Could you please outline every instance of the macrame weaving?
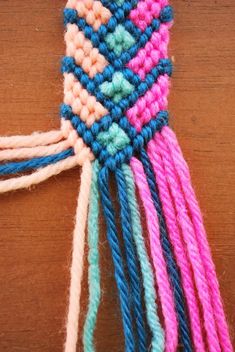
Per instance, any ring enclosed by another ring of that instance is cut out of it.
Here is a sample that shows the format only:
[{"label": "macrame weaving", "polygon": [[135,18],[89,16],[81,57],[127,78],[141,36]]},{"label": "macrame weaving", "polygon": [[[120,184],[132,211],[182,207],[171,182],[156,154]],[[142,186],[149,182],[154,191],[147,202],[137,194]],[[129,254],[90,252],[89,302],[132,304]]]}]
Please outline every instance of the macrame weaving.
[{"label": "macrame weaving", "polygon": [[[95,352],[94,332],[101,298],[99,252],[99,226],[100,202],[107,229],[107,237],[112,256],[121,312],[126,351],[174,352],[181,346],[183,351],[214,352],[232,352],[232,348],[213,262],[207,240],[201,213],[191,184],[189,171],[174,133],[168,126],[167,98],[172,65],[167,53],[170,29],[173,19],[173,12],[167,0],[69,0],[64,11],[66,54],[62,61],[62,70],[64,77],[64,101],[61,107],[61,130],[24,136],[0,137],[0,174],[5,176],[0,182],[0,193],[27,187],[41,182],[54,175],[78,165],[82,167],[80,191],[78,198],[73,243],[69,304],[66,330],[65,352],[75,352],[77,344],[86,224],[88,223],[89,300],[83,332],[83,347],[86,352]],[[117,229],[117,218],[110,191],[110,176],[115,178],[120,213],[121,235]],[[137,191],[143,207],[147,226],[147,239],[143,235],[137,195]],[[16,177],[6,179],[6,175],[20,174]],[[146,240],[150,245],[150,254],[146,248]],[[160,308],[163,318],[159,318]]]}]

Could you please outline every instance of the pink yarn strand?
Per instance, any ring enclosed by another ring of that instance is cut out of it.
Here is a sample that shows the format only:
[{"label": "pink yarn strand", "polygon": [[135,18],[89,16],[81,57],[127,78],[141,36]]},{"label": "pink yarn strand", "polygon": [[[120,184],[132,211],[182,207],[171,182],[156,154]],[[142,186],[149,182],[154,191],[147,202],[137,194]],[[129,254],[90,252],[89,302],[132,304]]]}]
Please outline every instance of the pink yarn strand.
[{"label": "pink yarn strand", "polygon": [[92,175],[92,171],[91,162],[87,160],[82,167],[81,180],[80,192],[78,198],[77,208],[76,215],[76,222],[73,237],[73,244],[72,261],[70,273],[71,275],[70,287],[69,302],[68,314],[66,330],[67,330],[64,352],[76,352],[76,347],[78,336],[78,325],[80,309],[80,305],[81,287],[83,271],[84,246],[85,242],[85,229],[86,223],[90,189]]},{"label": "pink yarn strand", "polygon": [[56,143],[63,139],[63,135],[62,131],[58,130],[52,130],[54,131],[45,132],[39,133],[41,132],[33,133],[30,135],[9,136],[7,137],[0,137],[0,149],[8,149],[26,147],[32,147],[46,145]]},{"label": "pink yarn strand", "polygon": [[155,273],[156,281],[158,286],[159,292],[165,324],[165,352],[174,352],[177,350],[178,340],[178,326],[174,304],[173,294],[168,277],[165,260],[163,254],[160,239],[160,233],[157,213],[153,203],[143,167],[140,161],[133,157],[131,160],[131,166],[134,176],[145,211],[149,235],[151,255],[152,257]]},{"label": "pink yarn strand", "polygon": [[198,301],[195,289],[194,281],[192,272],[185,248],[184,242],[181,236],[179,227],[177,221],[177,215],[173,203],[167,182],[162,160],[158,152],[157,152],[155,143],[152,139],[148,145],[148,155],[153,166],[158,186],[163,209],[170,238],[174,251],[175,256],[180,269],[183,287],[188,307],[192,334],[195,350],[198,352],[206,352],[203,336],[198,305]]},{"label": "pink yarn strand", "polygon": [[164,164],[165,172],[168,183],[177,213],[177,217],[187,249],[189,258],[191,263],[194,274],[194,277],[203,312],[204,324],[208,341],[208,351],[213,352],[219,352],[221,351],[219,343],[213,311],[211,299],[209,292],[208,283],[206,277],[205,269],[202,262],[198,246],[195,232],[190,218],[188,212],[187,207],[174,167],[170,152],[160,133],[155,135],[156,151],[162,158]]},{"label": "pink yarn strand", "polygon": [[204,264],[206,275],[210,291],[217,328],[218,333],[220,340],[222,351],[227,352],[232,352],[233,349],[226,320],[219,288],[219,284],[217,278],[214,264],[212,258],[208,242],[201,212],[195,193],[192,186],[189,169],[183,155],[174,132],[169,127],[165,127],[162,132],[162,136],[170,151],[174,163],[175,169],[179,178],[181,185],[190,214],[197,238],[199,248],[203,264]]}]

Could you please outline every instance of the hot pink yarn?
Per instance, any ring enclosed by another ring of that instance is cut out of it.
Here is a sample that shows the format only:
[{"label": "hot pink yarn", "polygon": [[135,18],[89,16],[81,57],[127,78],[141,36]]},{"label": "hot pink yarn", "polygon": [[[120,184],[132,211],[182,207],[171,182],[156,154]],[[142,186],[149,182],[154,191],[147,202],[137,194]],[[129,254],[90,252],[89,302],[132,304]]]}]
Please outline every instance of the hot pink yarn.
[{"label": "hot pink yarn", "polygon": [[207,239],[202,217],[201,211],[192,186],[190,174],[187,164],[183,156],[174,132],[166,126],[162,131],[164,142],[170,152],[173,163],[185,198],[195,232],[201,259],[204,266],[207,280],[210,291],[211,300],[213,307],[214,316],[222,351],[231,352],[233,351],[233,349],[229,334],[228,327],[226,320],[224,311],[214,264],[212,258],[211,253]]},{"label": "hot pink yarn", "polygon": [[127,66],[134,72],[140,76],[143,81],[147,74],[156,66],[160,59],[167,58],[167,54],[169,39],[169,29],[170,25],[168,22],[167,24],[163,23],[160,27],[159,31],[155,31],[152,35],[150,39],[146,44],[145,47],[140,49],[137,54],[134,58],[130,60]]},{"label": "hot pink yarn", "polygon": [[127,116],[130,123],[135,127],[138,132],[140,132],[143,126],[149,122],[152,118],[156,116],[158,112],[162,110],[166,110],[167,106],[167,98],[169,91],[169,78],[167,75],[163,75],[158,78],[157,82],[151,87],[144,96],[140,97],[134,106],[130,108],[127,112]]},{"label": "hot pink yarn", "polygon": [[216,327],[215,316],[214,318],[212,303],[205,271],[201,258],[194,228],[191,220],[189,214],[179,181],[169,149],[164,140],[161,134],[157,134],[154,139],[156,144],[156,151],[161,155],[165,168],[165,172],[168,183],[174,202],[177,213],[177,218],[180,226],[194,274],[194,278],[202,308],[204,322],[208,343],[207,347],[209,352],[217,352],[221,351]]},{"label": "hot pink yarn", "polygon": [[151,22],[154,18],[158,18],[161,10],[164,6],[168,5],[168,0],[143,0],[139,1],[136,8],[131,11],[129,16],[133,23],[143,31]]},{"label": "hot pink yarn", "polygon": [[169,234],[176,258],[178,264],[181,272],[181,277],[189,311],[189,315],[195,350],[199,352],[206,351],[203,338],[197,294],[195,289],[194,280],[189,260],[185,248],[185,244],[182,238],[177,219],[177,215],[174,207],[173,202],[167,182],[166,176],[163,163],[161,157],[158,152],[157,147],[154,141],[150,141],[148,147],[148,153],[155,172],[155,174],[159,190]]}]

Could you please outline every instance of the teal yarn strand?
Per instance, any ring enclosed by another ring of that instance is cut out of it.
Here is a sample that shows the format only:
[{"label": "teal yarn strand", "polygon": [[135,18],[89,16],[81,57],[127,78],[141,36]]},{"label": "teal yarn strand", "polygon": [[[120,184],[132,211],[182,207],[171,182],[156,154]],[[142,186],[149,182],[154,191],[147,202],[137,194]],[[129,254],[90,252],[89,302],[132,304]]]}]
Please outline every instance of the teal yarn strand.
[{"label": "teal yarn strand", "polygon": [[[133,237],[139,259],[141,271],[143,279],[144,293],[147,321],[152,335],[151,348],[151,352],[164,352],[164,333],[159,320],[157,312],[156,293],[154,282],[154,278],[152,269],[145,245],[143,236],[139,210],[136,198],[134,181],[131,169],[128,165],[123,165],[122,170],[125,178],[128,202],[130,209]],[[101,297],[99,258],[99,231],[98,226],[99,210],[98,174],[100,167],[98,161],[94,161],[92,168],[92,179],[88,220],[88,243],[89,249],[88,258],[89,266],[88,270],[89,290],[89,298],[88,309],[85,321],[83,335],[83,344],[85,352],[95,352],[94,339],[94,332],[97,319],[97,315]]]},{"label": "teal yarn strand", "polygon": [[141,223],[140,216],[135,190],[135,186],[132,171],[128,165],[123,165],[122,168],[126,182],[127,192],[128,201],[130,209],[132,226],[133,236],[137,251],[137,254],[139,258],[142,275],[143,279],[144,293],[144,297],[146,309],[147,321],[152,334],[151,349],[152,352],[164,352],[164,333],[162,328],[160,322],[157,312],[158,307],[157,306],[156,299],[157,299],[154,281],[154,277],[152,269],[146,248],[143,236]]},{"label": "teal yarn strand", "polygon": [[101,296],[100,279],[99,256],[99,231],[98,227],[99,215],[99,202],[98,179],[98,173],[100,168],[98,161],[94,161],[92,168],[92,178],[90,198],[90,202],[88,218],[88,244],[89,248],[88,259],[89,266],[88,270],[89,298],[88,309],[85,321],[83,335],[83,344],[85,352],[95,352],[94,341],[94,332],[97,319],[97,315]]}]

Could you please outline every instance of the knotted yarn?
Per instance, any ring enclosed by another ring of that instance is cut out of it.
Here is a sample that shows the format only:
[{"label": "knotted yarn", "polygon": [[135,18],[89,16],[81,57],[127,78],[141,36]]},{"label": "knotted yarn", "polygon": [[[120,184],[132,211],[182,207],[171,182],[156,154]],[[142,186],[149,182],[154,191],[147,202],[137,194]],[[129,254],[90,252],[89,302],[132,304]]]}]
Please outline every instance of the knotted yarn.
[{"label": "knotted yarn", "polygon": [[[103,215],[106,226],[107,241],[110,249],[120,308],[125,348],[125,352],[175,352],[180,348],[186,352],[233,352],[215,270],[199,206],[192,186],[188,167],[174,133],[169,127],[168,98],[172,63],[168,56],[169,33],[173,20],[173,10],[168,0],[67,0],[64,11],[65,40],[66,52],[61,65],[64,82],[64,99],[60,108],[61,124],[60,129],[26,136],[0,137],[0,177],[0,193],[31,187],[64,171],[80,165],[81,173],[73,239],[64,352],[76,352],[77,346],[86,352],[96,352],[95,332],[99,309],[107,293],[101,290],[102,273],[99,217]],[[83,330],[79,330],[81,311],[81,289],[84,269],[85,244],[87,240],[88,246],[88,305]],[[113,178],[117,197],[116,208],[110,186]],[[142,226],[145,221],[147,229],[145,234]]]}]

